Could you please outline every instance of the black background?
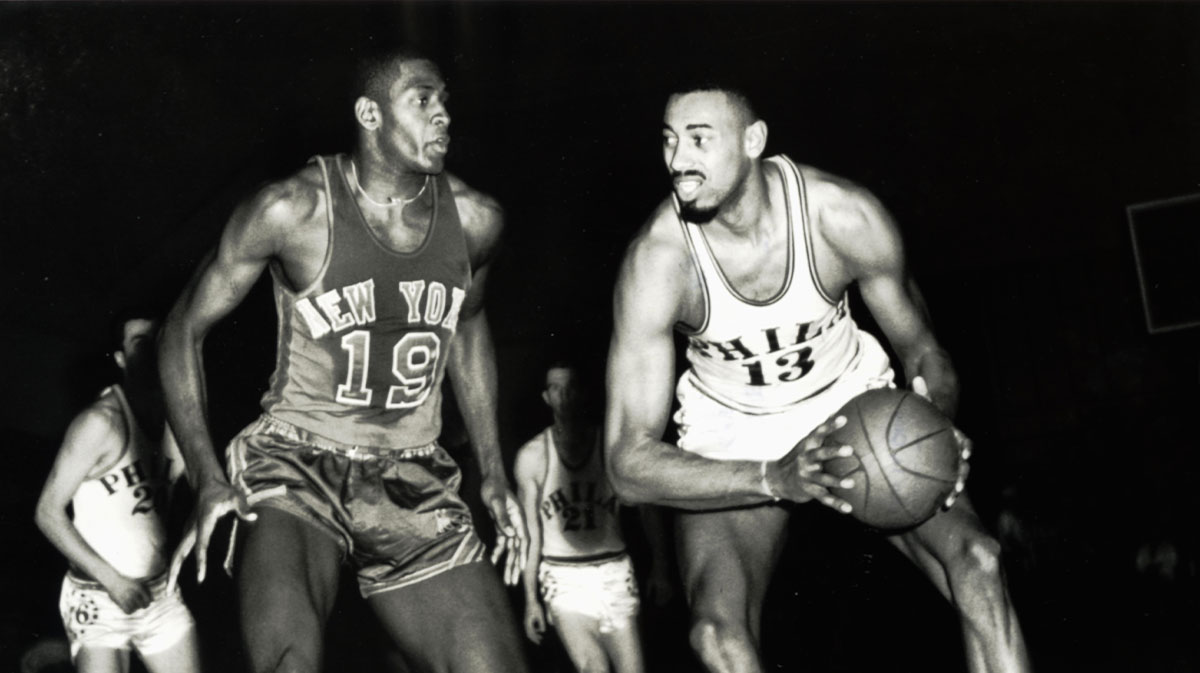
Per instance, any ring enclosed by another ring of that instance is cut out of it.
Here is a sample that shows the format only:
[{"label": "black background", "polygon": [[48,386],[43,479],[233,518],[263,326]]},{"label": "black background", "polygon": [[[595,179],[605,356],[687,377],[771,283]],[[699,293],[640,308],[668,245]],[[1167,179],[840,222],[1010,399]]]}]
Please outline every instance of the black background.
[{"label": "black background", "polygon": [[[1196,670],[1195,526],[1197,331],[1147,334],[1126,218],[1127,205],[1200,192],[1200,6],[1186,3],[480,3],[280,4],[3,3],[0,7],[0,258],[6,319],[0,337],[7,386],[0,422],[8,441],[0,517],[7,543],[0,595],[0,668],[11,667],[34,640],[61,632],[54,609],[63,562],[32,526],[33,503],[66,423],[114,372],[105,365],[107,324],[116,308],[133,303],[168,304],[217,235],[233,204],[264,181],[287,175],[313,154],[348,149],[353,139],[348,72],[357,54],[375,45],[402,42],[426,51],[442,64],[453,92],[450,170],[497,198],[507,210],[506,247],[492,278],[489,310],[499,354],[503,438],[508,454],[547,420],[536,397],[548,353],[571,352],[599,366],[608,338],[612,281],[625,244],[668,188],[658,148],[664,86],[700,72],[731,74],[744,83],[770,128],[769,149],[861,182],[884,201],[902,225],[912,266],[964,383],[961,424],[978,444],[970,490],[990,526],[1004,534],[1014,594],[1040,670]],[[877,539],[808,509],[801,512],[768,609],[766,646],[772,671],[804,661],[812,671],[874,670],[887,660],[904,670],[962,670],[954,616],[921,579]],[[253,417],[272,364],[274,319],[265,283],[210,338],[207,359],[215,430],[222,441]],[[216,578],[207,593],[190,586],[210,662],[223,671],[239,662],[226,581]],[[331,628],[331,671],[363,654],[360,608],[345,600]],[[648,625],[651,655],[685,668],[684,620],[676,606]],[[1138,548],[1168,539],[1181,556],[1173,583],[1137,569]]]}]

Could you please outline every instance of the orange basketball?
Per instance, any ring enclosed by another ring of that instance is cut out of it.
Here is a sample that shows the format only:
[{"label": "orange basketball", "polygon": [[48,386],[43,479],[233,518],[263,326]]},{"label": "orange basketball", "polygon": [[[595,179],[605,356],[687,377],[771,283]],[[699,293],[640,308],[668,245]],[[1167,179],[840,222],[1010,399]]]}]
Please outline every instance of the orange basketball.
[{"label": "orange basketball", "polygon": [[891,531],[914,527],[932,517],[954,488],[959,468],[959,447],[954,435],[952,422],[926,399],[914,392],[886,388],[867,391],[848,402],[837,414],[847,417],[847,424],[829,436],[834,441],[854,447],[853,456],[836,458],[825,463],[825,471],[838,477],[851,477],[855,482],[852,488],[834,488],[830,491],[853,506],[852,516],[870,527]]}]

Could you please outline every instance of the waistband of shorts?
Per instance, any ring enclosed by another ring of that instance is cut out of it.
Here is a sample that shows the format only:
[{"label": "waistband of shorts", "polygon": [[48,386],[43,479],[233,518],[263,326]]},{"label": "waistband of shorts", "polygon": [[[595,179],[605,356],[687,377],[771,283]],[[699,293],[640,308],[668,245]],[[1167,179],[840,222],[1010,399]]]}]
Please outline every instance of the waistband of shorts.
[{"label": "waistband of shorts", "polygon": [[428,456],[438,449],[437,441],[433,441],[419,446],[400,448],[344,444],[328,438],[265,413],[251,426],[250,433],[274,434],[320,450],[342,455],[354,460],[376,457],[398,459],[405,459]]},{"label": "waistband of shorts", "polygon": [[617,550],[619,551],[605,552],[591,555],[574,557],[542,556],[541,561],[548,564],[558,566],[581,566],[600,565],[628,557],[627,550]]},{"label": "waistband of shorts", "polygon": [[[106,591],[105,587],[98,581],[91,578],[80,570],[72,566],[67,569],[66,577],[71,583],[80,588],[85,589]],[[159,584],[165,584],[169,574],[165,570],[157,575],[139,579],[148,587],[153,587]]]}]

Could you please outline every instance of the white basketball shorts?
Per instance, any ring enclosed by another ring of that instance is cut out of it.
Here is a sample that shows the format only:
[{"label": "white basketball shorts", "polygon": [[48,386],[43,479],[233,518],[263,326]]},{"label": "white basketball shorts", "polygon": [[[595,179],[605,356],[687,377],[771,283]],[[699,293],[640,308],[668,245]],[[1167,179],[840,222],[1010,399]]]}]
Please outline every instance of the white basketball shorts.
[{"label": "white basketball shorts", "polygon": [[165,573],[149,585],[153,600],[150,605],[131,614],[125,613],[111,598],[103,587],[96,582],[81,580],[68,574],[64,579],[60,596],[59,608],[70,645],[71,656],[73,661],[84,646],[122,650],[135,649],[141,654],[152,654],[166,650],[177,643],[184,635],[195,627],[194,621],[177,588],[173,594],[167,594]]},{"label": "white basketball shorts", "polygon": [[552,625],[566,612],[596,619],[601,633],[608,633],[628,625],[638,614],[639,601],[633,567],[629,556],[623,553],[618,556],[593,562],[576,562],[541,560],[538,577],[543,601],[547,608],[549,621]]}]

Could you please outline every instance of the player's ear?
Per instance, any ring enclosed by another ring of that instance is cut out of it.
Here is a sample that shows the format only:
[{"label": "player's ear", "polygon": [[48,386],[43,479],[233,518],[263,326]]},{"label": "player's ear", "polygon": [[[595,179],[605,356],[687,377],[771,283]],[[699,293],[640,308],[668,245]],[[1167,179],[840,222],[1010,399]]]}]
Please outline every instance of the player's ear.
[{"label": "player's ear", "polygon": [[116,350],[113,355],[114,360],[117,365],[121,370],[125,370],[126,366],[126,358],[124,352],[120,350]]},{"label": "player's ear", "polygon": [[355,116],[357,122],[366,129],[371,130],[378,128],[381,122],[381,112],[377,103],[371,98],[365,96],[361,96],[356,99],[354,108]]},{"label": "player's ear", "polygon": [[760,119],[747,126],[743,136],[744,150],[747,156],[752,159],[756,159],[762,155],[765,150],[768,133],[768,129],[766,123]]},{"label": "player's ear", "polygon": [[550,406],[550,401],[549,396],[547,390],[543,390],[541,394],[541,398],[542,398],[544,403],[548,406]]}]

